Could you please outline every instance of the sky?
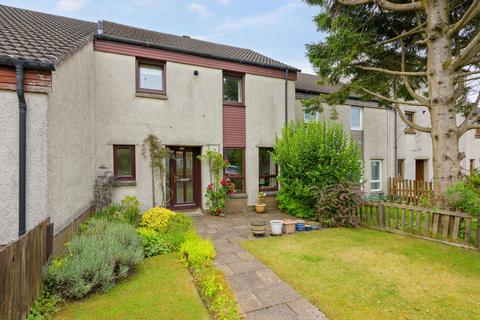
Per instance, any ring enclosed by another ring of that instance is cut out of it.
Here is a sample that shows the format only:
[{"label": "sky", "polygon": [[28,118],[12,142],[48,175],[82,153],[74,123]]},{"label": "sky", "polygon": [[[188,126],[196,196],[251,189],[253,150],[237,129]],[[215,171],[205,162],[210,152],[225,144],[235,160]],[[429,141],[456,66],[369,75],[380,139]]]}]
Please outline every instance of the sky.
[{"label": "sky", "polygon": [[185,35],[204,40],[251,49],[300,69],[304,72],[313,73],[312,68],[306,56],[305,44],[322,40],[322,34],[316,31],[316,27],[312,20],[318,12],[318,7],[311,7],[299,0],[159,0],[38,0],[6,1],[0,0],[1,4],[91,21],[106,20],[152,30],[179,35]]}]

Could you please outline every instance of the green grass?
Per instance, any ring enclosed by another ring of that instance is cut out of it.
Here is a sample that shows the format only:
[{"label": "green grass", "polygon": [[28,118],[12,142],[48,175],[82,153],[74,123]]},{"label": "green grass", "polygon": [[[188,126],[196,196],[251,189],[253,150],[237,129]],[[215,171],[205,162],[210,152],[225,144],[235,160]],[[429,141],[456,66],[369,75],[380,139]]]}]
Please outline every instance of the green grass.
[{"label": "green grass", "polygon": [[54,319],[160,319],[165,320],[172,319],[183,319],[187,320],[194,319],[209,319],[208,314],[195,288],[189,273],[178,259],[176,254],[167,254],[146,259],[140,266],[135,274],[125,281],[120,283],[106,293],[94,295],[81,301],[67,303],[60,312],[55,315]]},{"label": "green grass", "polygon": [[364,229],[348,229],[338,228],[314,232],[242,242],[242,245],[259,259],[269,266],[281,277],[333,319],[480,319],[480,253],[474,251],[399,235]]}]

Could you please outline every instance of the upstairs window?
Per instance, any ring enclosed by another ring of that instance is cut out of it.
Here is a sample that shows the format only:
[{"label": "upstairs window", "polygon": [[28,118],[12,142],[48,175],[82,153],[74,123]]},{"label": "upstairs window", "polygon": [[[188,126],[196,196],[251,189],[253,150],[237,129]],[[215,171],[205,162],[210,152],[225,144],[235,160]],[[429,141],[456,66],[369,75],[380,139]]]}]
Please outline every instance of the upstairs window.
[{"label": "upstairs window", "polygon": [[306,123],[316,121],[318,120],[318,112],[315,111],[309,112],[304,111],[304,123]]},{"label": "upstairs window", "polygon": [[136,176],[135,167],[135,145],[113,145],[114,157],[114,175],[117,180],[135,180]]},{"label": "upstairs window", "polygon": [[362,123],[363,113],[363,109],[359,107],[351,107],[350,110],[350,120],[351,130],[362,130],[363,128]]},{"label": "upstairs window", "polygon": [[[415,119],[415,113],[410,111],[406,111],[405,114],[406,119],[411,122],[414,123]],[[405,133],[408,134],[414,134],[417,132],[407,124],[406,123],[407,128],[405,129]]]},{"label": "upstairs window", "polygon": [[137,60],[136,77],[137,75],[136,86],[136,91],[141,93],[162,94],[166,94],[165,83],[165,64],[161,62],[151,61]]},{"label": "upstairs window", "polygon": [[278,190],[277,177],[278,171],[278,167],[273,161],[272,156],[273,148],[259,148],[259,191],[271,191]]},{"label": "upstairs window", "polygon": [[223,90],[224,102],[226,103],[243,104],[243,78],[241,75],[223,74]]}]

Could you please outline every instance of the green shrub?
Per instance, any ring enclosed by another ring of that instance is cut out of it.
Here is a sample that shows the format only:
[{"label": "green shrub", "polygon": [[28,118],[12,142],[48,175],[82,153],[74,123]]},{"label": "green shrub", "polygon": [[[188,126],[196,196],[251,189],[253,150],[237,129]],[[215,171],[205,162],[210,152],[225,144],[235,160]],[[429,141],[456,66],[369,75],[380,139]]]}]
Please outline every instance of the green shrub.
[{"label": "green shrub", "polygon": [[475,215],[480,215],[480,196],[479,191],[473,188],[467,183],[462,181],[455,184],[447,189],[446,197],[449,204],[463,211],[463,212]]},{"label": "green shrub", "polygon": [[175,247],[169,240],[165,235],[152,229],[146,228],[140,227],[142,228],[137,228],[137,232],[141,240],[143,246],[144,252],[145,257],[150,257],[175,251]]},{"label": "green shrub", "polygon": [[135,230],[131,225],[121,222],[110,222],[106,220],[91,219],[84,233],[76,236],[68,244],[66,256],[60,259],[54,259],[44,267],[44,284],[47,291],[57,294],[66,299],[78,299],[97,291],[106,291],[114,285],[116,280],[126,277],[131,270],[143,259],[143,249]]},{"label": "green shrub", "polygon": [[[167,209],[163,210],[165,208],[158,208],[159,210],[154,210],[159,214],[153,213],[151,209],[147,219],[142,219],[141,223],[144,227],[137,228],[137,232],[141,239],[142,244],[144,248],[145,257],[153,256],[170,252],[178,251],[181,245],[185,240],[188,232],[193,229],[193,223],[191,218],[180,213],[175,213]],[[157,229],[150,228],[144,226],[153,226]]]},{"label": "green shrub", "polygon": [[195,276],[195,280],[199,289],[201,295],[207,305],[208,309],[213,315],[214,319],[223,320],[233,320],[240,319],[240,315],[237,302],[234,296],[225,280],[223,273],[211,266],[206,268]]},{"label": "green shrub", "polygon": [[329,227],[344,226],[346,227],[351,226],[355,226],[357,223],[355,214],[353,215],[354,210],[358,209],[363,201],[361,195],[359,186],[354,184],[340,183],[336,185],[319,191],[317,195],[317,206],[316,204],[317,221],[321,222],[322,226]]},{"label": "green shrub", "polygon": [[53,314],[58,310],[58,305],[64,301],[58,295],[43,291],[39,297],[35,300],[34,304],[31,308],[27,317],[27,320],[47,320],[52,319]]},{"label": "green shrub", "polygon": [[163,207],[153,207],[142,214],[140,225],[141,227],[148,228],[152,229],[156,231],[162,231],[168,224],[171,218],[177,214],[173,211]]},{"label": "green shrub", "polygon": [[191,232],[187,237],[185,242],[181,245],[180,250],[180,254],[182,258],[191,269],[195,272],[199,272],[205,267],[211,265],[214,258],[216,254],[214,247],[211,241],[203,239],[195,233]]},{"label": "green shrub", "polygon": [[114,202],[106,208],[95,213],[95,218],[111,221],[125,222],[135,226],[139,223],[140,208],[141,204],[136,197],[132,196],[127,196],[122,199],[120,203]]},{"label": "green shrub", "polygon": [[316,217],[315,208],[318,190],[324,190],[339,183],[357,183],[361,180],[362,170],[360,152],[356,142],[348,134],[344,132],[340,124],[325,122],[310,122],[306,124],[299,122],[291,122],[283,128],[281,137],[276,138],[273,156],[274,160],[281,167],[279,179],[282,186],[277,197],[280,207],[288,213],[300,218],[312,218]]}]

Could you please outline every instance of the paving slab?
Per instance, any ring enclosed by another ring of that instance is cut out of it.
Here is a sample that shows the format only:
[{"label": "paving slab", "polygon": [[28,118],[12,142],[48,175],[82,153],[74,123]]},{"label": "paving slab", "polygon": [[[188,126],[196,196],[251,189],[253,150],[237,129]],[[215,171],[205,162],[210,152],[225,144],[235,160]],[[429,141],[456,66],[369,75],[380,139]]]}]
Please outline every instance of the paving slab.
[{"label": "paving slab", "polygon": [[226,279],[237,298],[240,310],[246,319],[259,320],[326,320],[327,316],[303,297],[269,268],[240,246],[240,242],[245,240],[254,238],[251,232],[250,222],[256,220],[262,220],[267,222],[274,219],[291,218],[278,211],[274,211],[260,215],[251,212],[247,213],[230,214],[225,217],[217,217],[205,215],[193,217],[196,228],[202,231],[201,235],[212,240],[217,252],[215,263],[216,267],[223,271]]}]

